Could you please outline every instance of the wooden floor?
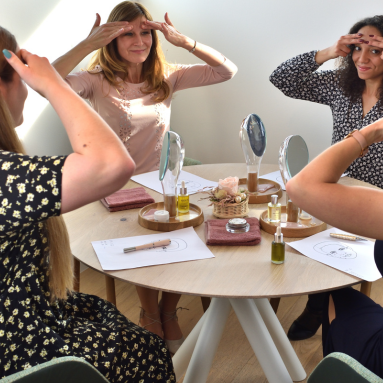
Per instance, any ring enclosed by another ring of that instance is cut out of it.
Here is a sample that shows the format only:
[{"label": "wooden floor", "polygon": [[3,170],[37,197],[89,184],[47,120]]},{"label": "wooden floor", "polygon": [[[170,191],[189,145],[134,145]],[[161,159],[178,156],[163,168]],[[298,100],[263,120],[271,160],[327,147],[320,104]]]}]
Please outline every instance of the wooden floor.
[{"label": "wooden floor", "polygon": [[[267,381],[235,315],[232,310],[230,315],[207,382],[212,383],[246,383],[255,382],[263,383]],[[308,376],[322,358],[321,337],[321,328],[318,333],[310,339],[298,342],[291,342]],[[139,311],[139,302],[134,285],[116,281],[117,306],[120,311],[133,322],[137,323]],[[185,336],[190,332],[203,313],[200,298],[191,296],[181,296],[180,305],[190,310],[183,310],[179,315],[180,324]],[[285,298],[281,300],[277,315],[286,332],[293,320],[302,312],[307,300],[307,296]],[[104,276],[90,269],[81,272],[80,291],[106,298]],[[380,293],[383,289],[383,279],[373,283],[371,296],[375,301],[383,306],[383,297]]]}]

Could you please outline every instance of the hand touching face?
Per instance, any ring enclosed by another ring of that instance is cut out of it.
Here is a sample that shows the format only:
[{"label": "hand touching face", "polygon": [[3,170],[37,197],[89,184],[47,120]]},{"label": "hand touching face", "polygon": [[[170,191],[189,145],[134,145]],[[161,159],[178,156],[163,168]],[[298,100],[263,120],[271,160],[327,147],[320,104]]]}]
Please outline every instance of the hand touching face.
[{"label": "hand touching face", "polygon": [[365,26],[358,31],[362,35],[357,43],[352,54],[352,58],[357,69],[359,78],[366,80],[372,80],[376,79],[380,81],[383,79],[383,39],[379,30],[371,26]]},{"label": "hand touching face", "polygon": [[152,44],[152,38],[151,31],[144,27],[146,19],[144,16],[142,16],[128,23],[133,28],[128,31],[122,34],[116,38],[118,52],[120,56],[125,62],[133,64],[138,64],[142,63],[146,60],[149,55]]}]

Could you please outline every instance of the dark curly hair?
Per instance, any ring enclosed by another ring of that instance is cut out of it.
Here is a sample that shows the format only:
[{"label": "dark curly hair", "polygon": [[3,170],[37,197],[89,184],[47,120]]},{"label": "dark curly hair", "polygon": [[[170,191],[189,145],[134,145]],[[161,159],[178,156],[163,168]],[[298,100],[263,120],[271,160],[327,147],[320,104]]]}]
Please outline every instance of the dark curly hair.
[{"label": "dark curly hair", "polygon": [[[340,87],[346,96],[350,98],[352,102],[356,102],[361,96],[365,87],[365,81],[359,78],[357,70],[353,61],[352,56],[355,46],[351,45],[351,52],[345,57],[339,57],[337,73],[339,77],[339,83]],[[383,36],[383,15],[377,15],[375,16],[366,18],[359,21],[351,27],[349,34],[355,34],[362,28],[366,26],[374,27],[379,30],[381,35]],[[380,102],[380,107],[383,107],[383,81],[378,91],[378,98]]]}]

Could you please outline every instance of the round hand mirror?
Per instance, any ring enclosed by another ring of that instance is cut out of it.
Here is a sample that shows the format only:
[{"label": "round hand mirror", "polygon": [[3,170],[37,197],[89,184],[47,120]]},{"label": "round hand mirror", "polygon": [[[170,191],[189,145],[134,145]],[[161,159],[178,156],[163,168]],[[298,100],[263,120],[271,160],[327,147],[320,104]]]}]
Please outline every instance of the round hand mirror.
[{"label": "round hand mirror", "polygon": [[266,145],[267,141],[265,128],[262,121],[258,115],[254,114],[250,114],[243,120],[239,134],[241,146],[244,154],[247,166],[248,176],[248,180],[247,187],[250,192],[255,192],[258,188],[258,180],[259,168],[261,161],[266,149]]}]

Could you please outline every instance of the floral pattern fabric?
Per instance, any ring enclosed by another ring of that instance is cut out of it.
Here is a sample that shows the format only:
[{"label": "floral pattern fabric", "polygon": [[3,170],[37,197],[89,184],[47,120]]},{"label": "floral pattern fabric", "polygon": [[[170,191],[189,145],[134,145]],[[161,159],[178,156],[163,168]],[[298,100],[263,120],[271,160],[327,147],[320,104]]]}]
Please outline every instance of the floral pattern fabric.
[{"label": "floral pattern fabric", "polygon": [[174,382],[175,380],[170,356],[163,340],[126,319],[112,304],[95,296],[78,293],[74,293],[65,301],[50,302],[48,266],[49,258],[49,250],[44,221],[49,217],[59,215],[61,208],[61,185],[62,173],[65,157],[31,157],[24,155],[0,151],[0,318],[0,377],[4,377],[19,371],[61,356],[76,356],[84,359],[95,367],[112,382]]},{"label": "floral pattern fabric", "polygon": [[[344,94],[340,88],[338,78],[335,70],[316,71],[321,66],[315,62],[315,58],[316,50],[308,53],[302,54],[288,60],[280,65],[270,76],[270,81],[287,96],[292,98],[310,101],[330,106],[333,118],[333,125],[332,144],[342,140],[346,135],[355,129],[360,129],[370,124],[383,117],[383,108],[378,101],[363,118],[363,112],[362,99],[360,98],[354,103],[347,97]],[[370,146],[368,154],[354,161],[348,169],[348,175],[352,177],[379,187],[383,189],[383,160],[382,156],[383,148],[383,143],[375,143]]]}]

